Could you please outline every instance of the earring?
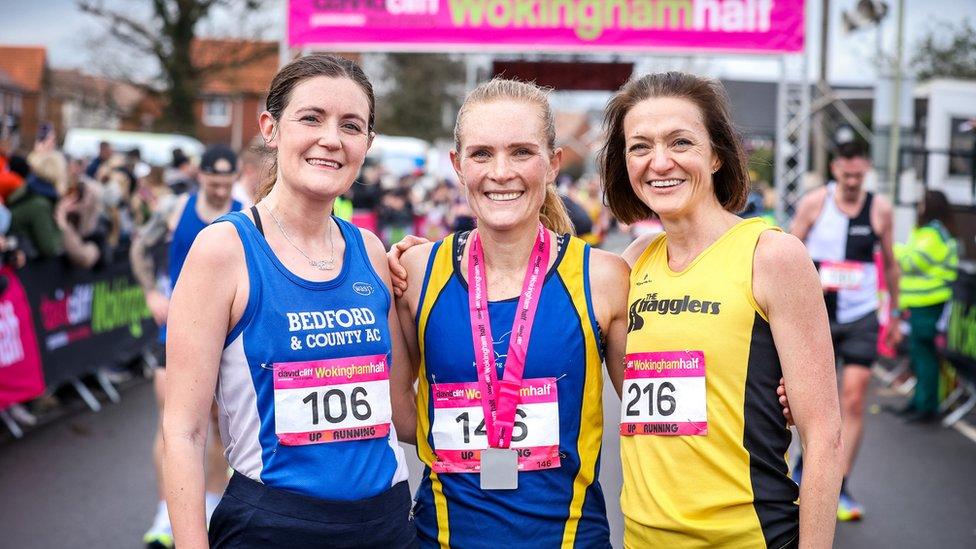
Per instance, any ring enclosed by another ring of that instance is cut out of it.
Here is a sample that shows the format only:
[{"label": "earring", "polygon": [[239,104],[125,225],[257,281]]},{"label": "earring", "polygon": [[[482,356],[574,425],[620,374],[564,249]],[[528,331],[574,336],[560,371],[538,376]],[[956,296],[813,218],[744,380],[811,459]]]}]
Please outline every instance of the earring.
[{"label": "earring", "polygon": [[264,140],[266,145],[267,146],[268,146],[273,142],[276,137],[278,129],[278,125],[275,125],[271,134],[270,138]]}]

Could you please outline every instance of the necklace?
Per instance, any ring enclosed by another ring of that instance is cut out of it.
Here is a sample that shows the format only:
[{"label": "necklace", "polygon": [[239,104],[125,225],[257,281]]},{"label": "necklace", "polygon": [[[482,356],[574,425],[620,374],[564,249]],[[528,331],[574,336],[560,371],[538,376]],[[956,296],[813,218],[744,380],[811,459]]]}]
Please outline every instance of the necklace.
[{"label": "necklace", "polygon": [[330,219],[327,237],[331,247],[331,254],[328,259],[318,260],[313,259],[307,254],[291,239],[272,209],[266,205],[265,206],[278,228],[289,244],[308,260],[309,264],[319,270],[324,271],[330,271],[335,269],[335,249],[334,242],[332,238],[332,229],[333,223]]}]

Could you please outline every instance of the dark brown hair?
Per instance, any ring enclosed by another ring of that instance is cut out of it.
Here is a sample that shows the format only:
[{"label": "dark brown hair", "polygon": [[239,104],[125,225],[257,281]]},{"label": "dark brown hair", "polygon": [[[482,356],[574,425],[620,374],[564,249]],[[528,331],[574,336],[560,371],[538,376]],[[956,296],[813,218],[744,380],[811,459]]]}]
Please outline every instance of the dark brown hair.
[{"label": "dark brown hair", "polygon": [[631,186],[627,170],[624,129],[624,118],[633,107],[647,99],[661,97],[672,97],[685,99],[693,103],[700,111],[711,142],[711,147],[721,162],[720,169],[712,176],[716,198],[726,210],[736,213],[744,208],[749,188],[747,160],[739,135],[734,128],[727,95],[723,86],[718,81],[680,72],[669,72],[648,75],[625,84],[610,101],[605,109],[604,122],[606,140],[599,155],[606,202],[614,215],[622,222],[631,223],[651,217],[652,211],[636,195]]},{"label": "dark brown hair", "polygon": [[938,221],[943,225],[950,235],[956,235],[956,230],[954,216],[946,196],[942,191],[929,189],[925,191],[922,198],[923,202],[923,207],[917,216],[917,226],[922,227],[933,221]]},{"label": "dark brown hair", "polygon": [[[321,76],[336,78],[348,78],[361,88],[367,98],[369,107],[367,133],[371,135],[375,121],[375,97],[371,83],[359,65],[349,59],[329,54],[316,53],[297,58],[280,69],[271,82],[266,101],[266,109],[276,121],[280,123],[281,117],[291,98],[291,93],[298,84],[310,78]],[[277,158],[272,158],[269,176],[260,186],[255,198],[255,202],[259,201],[270,192],[277,176]]]},{"label": "dark brown hair", "polygon": [[834,151],[834,161],[840,158],[849,160],[856,158],[863,158],[868,159],[868,153],[866,147],[861,143],[854,141],[850,141],[838,145]]}]

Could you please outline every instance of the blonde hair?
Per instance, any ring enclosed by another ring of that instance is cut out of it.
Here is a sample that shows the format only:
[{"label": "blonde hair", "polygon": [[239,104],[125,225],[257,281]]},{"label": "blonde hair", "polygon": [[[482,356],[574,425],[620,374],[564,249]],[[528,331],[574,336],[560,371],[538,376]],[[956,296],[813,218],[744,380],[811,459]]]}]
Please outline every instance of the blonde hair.
[{"label": "blonde hair", "polygon": [[[555,126],[554,117],[549,104],[548,95],[550,90],[542,88],[532,83],[500,78],[495,78],[480,85],[468,93],[459,110],[454,130],[455,150],[460,154],[463,119],[473,105],[495,101],[508,100],[528,103],[538,107],[543,125],[543,130],[546,146],[551,154],[555,149]],[[545,198],[540,213],[540,219],[544,226],[558,234],[575,234],[574,228],[564,205],[553,184],[546,184]]]},{"label": "blonde hair", "polygon": [[57,191],[59,195],[64,195],[67,190],[68,184],[68,176],[67,163],[65,158],[59,151],[46,151],[44,152],[32,152],[28,157],[28,163],[33,173],[40,178],[45,180],[52,184]]}]

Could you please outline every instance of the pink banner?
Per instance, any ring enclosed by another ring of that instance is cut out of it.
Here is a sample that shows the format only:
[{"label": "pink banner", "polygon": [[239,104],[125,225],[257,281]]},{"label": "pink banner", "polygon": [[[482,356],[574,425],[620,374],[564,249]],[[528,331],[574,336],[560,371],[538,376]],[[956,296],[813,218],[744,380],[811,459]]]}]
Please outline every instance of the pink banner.
[{"label": "pink banner", "polygon": [[[432,385],[434,404],[435,408],[450,408],[481,407],[481,395],[479,385],[476,381],[466,383],[442,383]],[[523,379],[519,394],[521,404],[558,402],[556,378],[550,378]]]},{"label": "pink banner", "polygon": [[643,378],[703,377],[705,373],[705,363],[703,351],[669,351],[665,352],[632,353],[625,356],[625,375],[626,379]]},{"label": "pink banner", "polygon": [[384,380],[389,378],[385,355],[373,355],[367,356],[274,364],[274,389],[292,389],[371,381]]},{"label": "pink banner", "polygon": [[277,435],[282,445],[296,446],[323,443],[371,439],[387,437],[390,432],[390,423],[370,426],[294,433],[282,433]]},{"label": "pink banner", "polygon": [[491,51],[591,51],[706,50],[730,52],[772,53],[799,52],[804,48],[804,0],[289,0],[289,45],[297,47],[314,45],[334,50]]},{"label": "pink banner", "polygon": [[670,423],[668,422],[642,422],[638,423],[620,423],[620,433],[622,436],[645,435],[659,435],[682,436],[696,435],[701,436],[707,435],[707,423],[683,422]]},{"label": "pink banner", "polygon": [[16,274],[8,267],[3,267],[0,271],[0,276],[7,278],[8,285],[0,297],[0,409],[6,408],[13,404],[26,401],[39,396],[45,388],[38,346],[29,304],[26,294]]},{"label": "pink banner", "polygon": [[[480,458],[481,450],[436,450],[435,453],[438,459],[430,466],[435,473],[471,473],[480,472]],[[517,448],[518,456],[518,470],[523,471],[533,471],[560,467],[561,463],[558,444],[553,446]]]}]

